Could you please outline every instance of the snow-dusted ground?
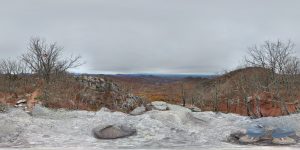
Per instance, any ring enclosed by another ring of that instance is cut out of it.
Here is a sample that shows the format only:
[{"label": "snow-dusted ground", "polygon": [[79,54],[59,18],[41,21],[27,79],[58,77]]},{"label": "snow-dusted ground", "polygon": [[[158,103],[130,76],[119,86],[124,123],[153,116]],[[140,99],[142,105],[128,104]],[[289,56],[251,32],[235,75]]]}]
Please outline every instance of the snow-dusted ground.
[{"label": "snow-dusted ground", "polygon": [[[272,118],[272,117],[253,120],[239,115],[208,112],[198,112],[192,113],[184,111],[151,111],[139,116],[133,116],[119,112],[107,112],[103,111],[95,112],[80,111],[50,110],[46,108],[37,106],[32,117],[21,110],[15,109],[10,109],[8,113],[0,114],[0,149],[7,149],[14,148],[34,150],[39,149],[43,150],[50,149],[86,150],[91,149],[179,149],[272,149],[300,149],[300,144],[287,147],[274,147],[243,145],[236,145],[227,142],[227,138],[233,132],[243,130],[247,127],[254,124],[260,124],[284,127],[290,127],[296,130],[297,134],[300,135],[300,114],[296,114],[288,116]],[[117,124],[127,124],[137,129],[137,135],[126,138],[113,140],[101,140],[95,139],[92,135],[91,130],[98,125],[103,124]]]}]

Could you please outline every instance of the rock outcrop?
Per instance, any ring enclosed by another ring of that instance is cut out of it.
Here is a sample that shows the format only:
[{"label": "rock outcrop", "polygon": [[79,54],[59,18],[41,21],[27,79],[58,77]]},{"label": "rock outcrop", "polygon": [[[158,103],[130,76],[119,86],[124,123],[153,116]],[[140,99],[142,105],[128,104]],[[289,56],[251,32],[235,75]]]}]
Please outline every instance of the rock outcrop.
[{"label": "rock outcrop", "polygon": [[77,79],[80,83],[83,88],[84,86],[84,92],[78,93],[77,97],[76,95],[76,100],[80,101],[84,101],[87,104],[94,109],[96,108],[93,106],[101,107],[95,109],[99,109],[102,107],[106,107],[112,110],[121,110],[125,112],[129,112],[133,110],[135,108],[143,104],[145,102],[144,101],[141,97],[134,95],[130,93],[119,85],[114,82],[110,79],[106,77],[104,77],[100,75],[84,75],[77,77]]},{"label": "rock outcrop", "polygon": [[84,75],[79,77],[78,78],[78,79],[83,86],[87,88],[95,90],[100,92],[104,92],[108,90],[113,91],[120,91],[120,89],[117,84],[116,84],[113,82],[107,80],[101,77],[97,76],[88,75]]},{"label": "rock outcrop", "polygon": [[[36,108],[33,112],[33,117],[29,115],[20,109],[11,107],[6,113],[0,113],[0,148],[7,148],[54,149],[75,149],[105,149],[157,149],[161,148],[166,149],[199,149],[203,148],[214,149],[280,149],[277,144],[272,144],[272,139],[262,140],[268,142],[254,143],[240,143],[239,138],[245,135],[247,128],[252,124],[273,125],[273,129],[281,126],[293,128],[298,136],[300,133],[300,114],[293,114],[289,116],[261,118],[255,119],[230,113],[226,114],[222,113],[204,112],[199,113],[169,110],[170,111],[159,111],[155,110],[146,112],[141,115],[133,116],[118,111],[108,112],[100,111],[96,112],[77,110],[76,111],[59,109],[53,110],[36,104]],[[298,143],[290,145],[285,145],[292,149],[299,149],[300,143],[299,137],[290,136]],[[226,142],[232,133],[241,132],[241,134],[233,137],[234,141],[230,142]],[[104,139],[119,138],[123,137],[125,138],[114,140],[97,140],[92,128],[98,136]],[[118,127],[122,125],[130,128],[129,133],[126,128],[124,133],[124,127]],[[126,138],[126,135],[134,135]],[[133,134],[135,129],[137,134]]]},{"label": "rock outcrop", "polygon": [[128,94],[125,99],[125,100],[122,104],[121,108],[124,110],[132,110],[139,106],[143,105],[144,104],[144,100],[138,96],[134,96],[133,94]]}]

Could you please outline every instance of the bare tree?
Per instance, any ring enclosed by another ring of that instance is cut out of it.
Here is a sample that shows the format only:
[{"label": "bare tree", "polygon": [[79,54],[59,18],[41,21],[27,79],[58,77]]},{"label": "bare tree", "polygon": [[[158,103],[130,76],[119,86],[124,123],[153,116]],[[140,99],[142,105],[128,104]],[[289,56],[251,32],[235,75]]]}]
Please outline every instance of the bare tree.
[{"label": "bare tree", "polygon": [[13,78],[22,73],[25,73],[26,72],[25,67],[21,62],[17,60],[7,59],[3,59],[2,61],[1,59],[0,66],[0,73],[8,76],[10,79]]},{"label": "bare tree", "polygon": [[80,61],[81,57],[79,56],[74,57],[72,56],[68,58],[62,58],[62,54],[63,48],[59,46],[55,43],[48,44],[44,41],[46,40],[42,40],[39,38],[32,38],[29,43],[28,52],[22,55],[22,59],[30,69],[33,73],[36,73],[41,77],[48,83],[51,79],[51,75],[56,74],[63,73],[67,71],[68,69],[80,66],[81,65]]},{"label": "bare tree", "polygon": [[24,64],[20,61],[18,60],[8,59],[4,59],[0,61],[0,73],[3,75],[4,79],[2,82],[4,86],[7,86],[4,89],[11,93],[12,93],[15,91],[16,87],[15,81],[16,81],[21,78],[23,73],[26,73],[26,68]]},{"label": "bare tree", "polygon": [[[288,109],[286,105],[286,100],[283,93],[290,95],[291,87],[294,86],[295,81],[293,80],[298,73],[299,75],[299,58],[293,55],[295,44],[290,41],[284,42],[279,40],[275,42],[267,41],[263,44],[259,46],[254,46],[249,49],[249,56],[245,60],[247,65],[265,68],[271,70],[271,77],[270,81],[267,85],[267,90],[273,90],[276,94],[276,99],[279,100],[282,108],[282,114],[289,114]],[[257,87],[257,89],[262,89],[261,87]]]},{"label": "bare tree", "polygon": [[285,73],[288,74],[292,75],[296,75],[300,73],[300,60],[296,57],[291,57],[287,63],[286,62],[285,69]]},{"label": "bare tree", "polygon": [[271,69],[273,73],[278,73],[282,74],[285,73],[287,65],[291,63],[293,59],[297,58],[292,55],[295,44],[289,40],[286,44],[282,41],[279,40],[275,42],[267,41],[265,41],[265,43],[259,46],[254,46],[250,48],[249,48],[248,52],[249,56],[245,58],[247,65],[259,67],[267,68]]},{"label": "bare tree", "polygon": [[214,112],[218,112],[219,111],[218,104],[220,100],[219,101],[220,91],[220,82],[218,79],[214,84],[214,86],[213,93],[214,91],[213,96],[213,110]]}]

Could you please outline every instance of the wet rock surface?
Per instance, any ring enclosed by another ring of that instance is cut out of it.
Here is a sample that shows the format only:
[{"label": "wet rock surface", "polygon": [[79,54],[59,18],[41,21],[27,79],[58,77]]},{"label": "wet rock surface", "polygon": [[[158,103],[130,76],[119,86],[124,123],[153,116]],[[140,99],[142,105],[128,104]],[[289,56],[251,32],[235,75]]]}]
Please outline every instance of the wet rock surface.
[{"label": "wet rock surface", "polygon": [[[0,148],[29,148],[33,149],[46,148],[63,149],[75,147],[78,149],[153,149],[157,148],[174,149],[244,149],[251,148],[255,149],[264,144],[258,145],[241,145],[238,141],[238,139],[233,142],[228,141],[232,134],[244,130],[252,124],[275,125],[279,127],[284,125],[292,127],[298,136],[300,132],[300,115],[296,114],[282,117],[273,117],[257,119],[253,120],[247,117],[232,114],[228,114],[208,112],[189,112],[172,110],[164,111],[159,111],[155,110],[146,112],[141,115],[134,116],[120,112],[114,112],[100,111],[96,112],[80,111],[53,110],[38,106],[32,116],[19,109],[12,108],[6,113],[0,113]],[[124,125],[137,130],[136,135],[122,138],[107,140],[100,140],[94,137],[92,130],[96,127],[103,125],[107,127],[107,125]],[[299,139],[296,139],[297,144],[289,145],[289,148],[300,148]],[[242,131],[241,135],[247,133]]]}]

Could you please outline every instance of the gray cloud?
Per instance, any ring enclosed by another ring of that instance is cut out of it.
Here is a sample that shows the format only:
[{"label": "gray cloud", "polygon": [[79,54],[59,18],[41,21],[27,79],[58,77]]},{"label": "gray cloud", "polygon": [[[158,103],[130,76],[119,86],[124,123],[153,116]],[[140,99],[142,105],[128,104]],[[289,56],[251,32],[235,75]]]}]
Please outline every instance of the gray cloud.
[{"label": "gray cloud", "polygon": [[86,64],[74,71],[96,73],[136,73],[143,72],[166,73],[212,73],[219,72],[225,69],[232,69],[238,66],[248,47],[254,44],[263,42],[264,40],[289,39],[293,40],[297,45],[296,50],[299,57],[300,40],[300,27],[300,0],[242,0],[133,0],[53,0],[49,1],[33,0],[2,0],[0,4],[0,46],[1,58],[18,56],[26,50],[28,40],[33,36],[43,37],[49,41],[56,41],[65,48],[65,54],[78,54],[82,55]]}]

